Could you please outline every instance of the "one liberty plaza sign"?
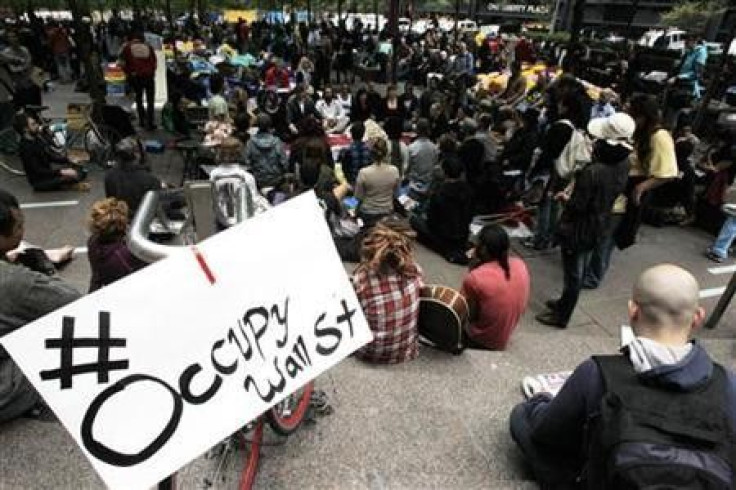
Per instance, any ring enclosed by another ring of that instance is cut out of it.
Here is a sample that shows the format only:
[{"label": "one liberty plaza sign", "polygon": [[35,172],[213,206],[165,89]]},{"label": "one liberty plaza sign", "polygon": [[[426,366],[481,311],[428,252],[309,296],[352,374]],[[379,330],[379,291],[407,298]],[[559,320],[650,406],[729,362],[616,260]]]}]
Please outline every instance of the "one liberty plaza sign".
[{"label": "one liberty plaza sign", "polygon": [[485,5],[486,12],[493,13],[497,12],[508,13],[525,13],[530,14],[545,15],[549,13],[549,8],[547,5],[539,4],[535,1],[530,1],[529,3],[517,4],[500,3],[492,2],[487,2]]},{"label": "one liberty plaza sign", "polygon": [[313,194],[306,194],[204,241],[194,250],[187,248],[0,339],[1,342],[76,441],[107,485],[115,489],[141,489],[151,487],[371,340],[370,330],[333,244],[320,207]]}]

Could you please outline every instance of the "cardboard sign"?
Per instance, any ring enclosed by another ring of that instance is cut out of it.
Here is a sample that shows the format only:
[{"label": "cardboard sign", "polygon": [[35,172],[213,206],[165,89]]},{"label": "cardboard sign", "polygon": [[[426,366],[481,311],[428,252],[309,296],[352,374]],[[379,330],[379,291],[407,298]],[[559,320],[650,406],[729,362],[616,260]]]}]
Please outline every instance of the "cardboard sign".
[{"label": "cardboard sign", "polygon": [[313,194],[306,194],[200,243],[196,249],[187,248],[4,337],[1,342],[77,442],[107,485],[115,489],[147,488],[166,477],[371,340],[372,335],[333,243],[322,212]]}]

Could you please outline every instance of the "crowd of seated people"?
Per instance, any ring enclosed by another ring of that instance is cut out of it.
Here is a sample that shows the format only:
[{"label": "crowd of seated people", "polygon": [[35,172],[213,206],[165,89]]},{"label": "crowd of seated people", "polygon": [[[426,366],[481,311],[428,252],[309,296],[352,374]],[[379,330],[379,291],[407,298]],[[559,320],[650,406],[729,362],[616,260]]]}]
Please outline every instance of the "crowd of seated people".
[{"label": "crowd of seated people", "polygon": [[[378,79],[391,83],[388,61],[376,47],[387,35],[326,23],[313,30],[256,24],[244,31],[238,23],[231,39],[216,39],[211,30],[205,42],[213,49],[223,42],[255,61],[246,75],[254,87],[234,86],[221,74],[211,74],[206,84],[178,59],[170,70],[170,104],[176,133],[192,137],[185,111],[193,106],[207,106],[202,143],[213,155],[212,186],[217,229],[223,231],[302,192],[314,192],[324,211],[325,219],[342,260],[357,263],[351,280],[375,339],[354,354],[363,362],[392,364],[410,361],[420,355],[418,327],[425,276],[415,254],[415,240],[453,264],[468,268],[457,287],[469,306],[469,319],[462,332],[463,345],[474,349],[507,350],[530,300],[531,278],[525,260],[513,253],[509,233],[527,225],[514,216],[519,207],[536,215],[526,246],[537,251],[560,247],[564,279],[559,297],[546,302],[548,311],[536,317],[539,323],[566,329],[583,289],[601,288],[615,250],[634,246],[641,221],[656,220],[656,207],[683,208],[681,225],[710,220],[719,234],[705,255],[713,261],[723,262],[736,235],[736,199],[729,190],[736,174],[733,134],[720,130],[704,150],[686,117],[678,119],[673,133],[664,122],[659,99],[643,94],[619,94],[607,89],[595,93],[576,75],[574,64],[529,74],[529,65],[543,55],[542,47],[524,38],[506,42],[499,38],[453,40],[430,29],[420,40],[400,38],[397,63],[400,81],[381,88],[369,77],[355,89],[340,80],[359,72],[350,53],[359,48],[363,73],[378,65]],[[644,271],[635,286],[628,312],[636,335],[633,346],[614,362],[626,361],[627,380],[649,378],[697,408],[713,409],[684,395],[717,370],[703,349],[687,339],[703,318],[693,277],[672,265]],[[512,411],[511,432],[542,484],[571,483],[587,462],[581,455],[586,420],[599,408],[610,363],[594,359],[581,364],[556,400],[542,393]],[[167,188],[146,166],[139,141],[133,138],[116,145],[116,165],[105,174],[105,199],[93,204],[89,219],[90,293],[146,266],[131,253],[125,241],[126,230],[146,191]],[[5,262],[23,236],[23,218],[16,198],[0,190],[0,313],[11,319],[0,324],[3,334],[79,297],[59,279],[49,280]],[[84,188],[84,172],[36,144],[37,121],[22,114],[14,122],[21,139],[21,157],[30,185],[37,191]],[[13,381],[8,387],[0,383],[0,422],[45,410],[41,399],[9,359],[0,357],[0,373]],[[492,91],[475,85],[475,71],[503,71],[506,83]],[[21,296],[19,286],[42,289],[44,302]],[[470,231],[472,222],[479,214],[493,222]],[[58,58],[60,78],[70,77],[61,51]],[[733,395],[732,380],[713,375]],[[118,35],[104,34],[111,43]]]}]

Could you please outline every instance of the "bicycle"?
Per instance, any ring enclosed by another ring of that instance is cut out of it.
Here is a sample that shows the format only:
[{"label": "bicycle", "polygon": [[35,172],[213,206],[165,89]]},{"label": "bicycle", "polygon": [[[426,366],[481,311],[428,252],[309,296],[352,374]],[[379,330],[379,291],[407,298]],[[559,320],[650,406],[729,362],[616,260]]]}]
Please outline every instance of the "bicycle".
[{"label": "bicycle", "polygon": [[[210,453],[219,459],[213,475],[204,480],[205,487],[210,487],[224,478],[224,473],[231,459],[240,451],[245,450],[244,461],[238,484],[238,490],[250,490],[255,482],[257,474],[261,448],[263,444],[265,426],[267,423],[276,434],[287,437],[295,432],[303,422],[311,405],[315,402],[313,395],[317,398],[316,403],[326,407],[326,400],[323,393],[314,391],[314,384],[311,380],[299,390],[292,394],[257,418],[211,449]],[[177,475],[176,473],[161,481],[158,485],[158,490],[175,490],[177,486]]]}]

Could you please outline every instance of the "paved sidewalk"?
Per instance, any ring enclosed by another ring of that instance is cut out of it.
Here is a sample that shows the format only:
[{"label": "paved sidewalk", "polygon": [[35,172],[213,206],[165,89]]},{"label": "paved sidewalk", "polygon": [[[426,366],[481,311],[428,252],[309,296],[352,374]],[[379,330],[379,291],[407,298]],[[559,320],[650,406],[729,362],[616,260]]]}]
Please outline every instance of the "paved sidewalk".
[{"label": "paved sidewalk", "polygon": [[[372,366],[350,358],[317,379],[317,387],[327,392],[335,413],[317,419],[286,441],[269,433],[268,440],[275,445],[264,448],[258,480],[259,488],[279,489],[296,488],[443,488],[525,489],[535,488],[508,434],[508,413],[522,399],[519,384],[524,375],[572,368],[591,354],[615,352],[618,347],[618,326],[626,320],[626,304],[635,275],[644,268],[662,261],[676,262],[694,271],[705,291],[724,286],[731,275],[719,273],[701,254],[712,238],[697,230],[676,228],[643,228],[640,243],[623,253],[615,253],[611,273],[601,290],[585,291],[568,330],[548,328],[535,322],[533,316],[542,310],[544,301],[558,292],[563,280],[558,252],[532,253],[515,244],[532,272],[533,286],[531,305],[506,352],[468,351],[457,357],[423,348],[417,361],[395,366]],[[61,425],[22,420],[0,427],[0,490],[27,489],[82,489],[103,487],[101,482]],[[76,205],[26,210],[27,239],[42,246],[86,245],[85,218],[91,203],[103,196],[101,171],[91,173],[92,192],[33,194],[24,180],[0,173],[0,186],[17,194],[21,202],[78,201]],[[718,329],[698,334],[716,358],[732,367],[736,333],[736,308],[728,311]],[[465,271],[419,246],[416,253],[429,281],[458,287]],[[214,468],[216,461],[202,457],[182,469],[181,488],[201,489]],[[182,165],[174,150],[151,158],[154,171],[162,178],[176,182]],[[86,292],[90,270],[84,255],[80,255],[61,274],[81,290]],[[212,482],[215,489],[235,489],[239,463],[235,462],[225,470],[226,479]],[[711,310],[718,296],[704,299],[705,306]],[[48,96],[51,102],[64,97],[60,90]]]}]

